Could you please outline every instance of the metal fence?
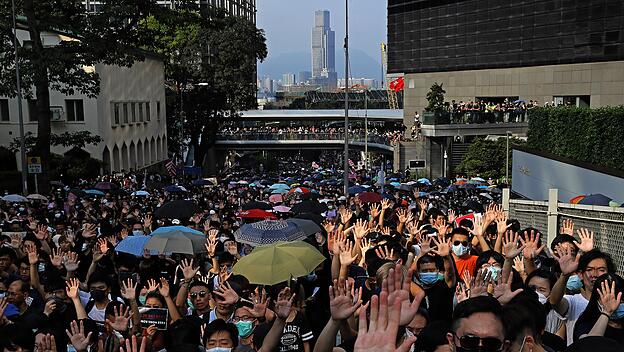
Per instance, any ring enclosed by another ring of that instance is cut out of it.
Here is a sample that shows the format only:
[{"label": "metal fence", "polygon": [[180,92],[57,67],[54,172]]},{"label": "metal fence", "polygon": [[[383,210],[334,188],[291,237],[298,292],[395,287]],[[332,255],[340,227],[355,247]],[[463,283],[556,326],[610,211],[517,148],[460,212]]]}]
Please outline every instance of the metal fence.
[{"label": "metal fence", "polygon": [[509,210],[510,218],[518,220],[523,228],[533,226],[547,235],[549,245],[558,233],[563,221],[569,219],[575,223],[575,229],[586,228],[594,232],[595,247],[611,255],[618,268],[618,272],[624,272],[624,208],[619,208],[600,206],[581,205],[556,202],[557,192],[551,190],[549,202],[539,201],[511,200],[502,205]]},{"label": "metal fence", "polygon": [[[344,134],[340,133],[248,133],[221,133],[217,134],[217,139],[222,140],[241,140],[245,141],[272,140],[344,140]],[[368,142],[386,145],[391,145],[392,141],[390,137],[385,136],[368,134]],[[350,142],[364,142],[367,138],[362,134],[349,133]]]}]

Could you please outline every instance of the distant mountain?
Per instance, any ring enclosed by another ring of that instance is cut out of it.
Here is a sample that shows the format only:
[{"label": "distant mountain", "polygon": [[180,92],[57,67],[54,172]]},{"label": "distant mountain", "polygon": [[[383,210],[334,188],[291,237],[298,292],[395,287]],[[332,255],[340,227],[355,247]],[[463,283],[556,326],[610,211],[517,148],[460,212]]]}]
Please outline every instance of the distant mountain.
[{"label": "distant mountain", "polygon": [[[258,64],[258,72],[259,78],[267,75],[276,80],[281,79],[283,73],[293,73],[297,74],[301,71],[311,71],[311,53],[307,52],[292,52],[274,56],[270,55],[263,63]],[[350,76],[354,78],[373,78],[379,81],[381,74],[381,67],[379,59],[374,59],[363,51],[353,48],[350,52]],[[336,68],[339,77],[344,77],[344,51],[336,47]]]}]

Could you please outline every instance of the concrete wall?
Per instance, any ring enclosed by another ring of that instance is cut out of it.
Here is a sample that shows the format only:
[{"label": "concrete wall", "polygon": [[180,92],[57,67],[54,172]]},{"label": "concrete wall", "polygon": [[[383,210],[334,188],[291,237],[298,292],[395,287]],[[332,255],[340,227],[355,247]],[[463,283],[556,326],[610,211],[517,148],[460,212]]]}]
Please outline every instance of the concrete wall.
[{"label": "concrete wall", "polygon": [[594,107],[624,104],[624,61],[527,67],[514,68],[409,74],[405,75],[405,100],[404,113],[406,125],[412,126],[415,111],[422,113],[427,103],[425,96],[434,82],[442,83],[446,93],[446,101],[474,101],[475,97],[493,97],[516,96],[523,100],[537,100],[541,104],[552,101],[554,96],[571,96],[590,95],[590,105]]}]

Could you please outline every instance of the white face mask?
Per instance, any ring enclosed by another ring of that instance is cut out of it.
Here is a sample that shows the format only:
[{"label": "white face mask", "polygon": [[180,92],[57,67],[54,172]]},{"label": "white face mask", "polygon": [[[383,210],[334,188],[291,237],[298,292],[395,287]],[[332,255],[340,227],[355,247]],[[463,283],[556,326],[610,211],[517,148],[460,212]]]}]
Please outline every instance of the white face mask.
[{"label": "white face mask", "polygon": [[[414,337],[415,335],[409,329],[405,329],[405,338]],[[412,344],[410,347],[410,348],[409,352],[414,352],[415,346],[415,344]]]},{"label": "white face mask", "polygon": [[540,292],[536,291],[536,292],[538,296],[538,300],[539,300],[541,304],[545,304],[546,303],[548,299],[549,298],[545,296],[545,295]]},{"label": "white face mask", "polygon": [[215,347],[213,348],[207,349],[206,352],[231,352],[232,350],[232,348],[219,347]]}]

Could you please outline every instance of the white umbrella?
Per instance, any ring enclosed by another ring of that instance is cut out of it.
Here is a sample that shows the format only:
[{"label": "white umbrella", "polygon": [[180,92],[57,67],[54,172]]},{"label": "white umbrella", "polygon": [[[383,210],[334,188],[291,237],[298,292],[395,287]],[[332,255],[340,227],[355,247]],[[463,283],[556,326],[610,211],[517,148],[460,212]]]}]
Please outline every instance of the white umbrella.
[{"label": "white umbrella", "polygon": [[48,198],[40,194],[31,194],[26,197],[26,198],[30,200],[35,200],[48,201]]}]

